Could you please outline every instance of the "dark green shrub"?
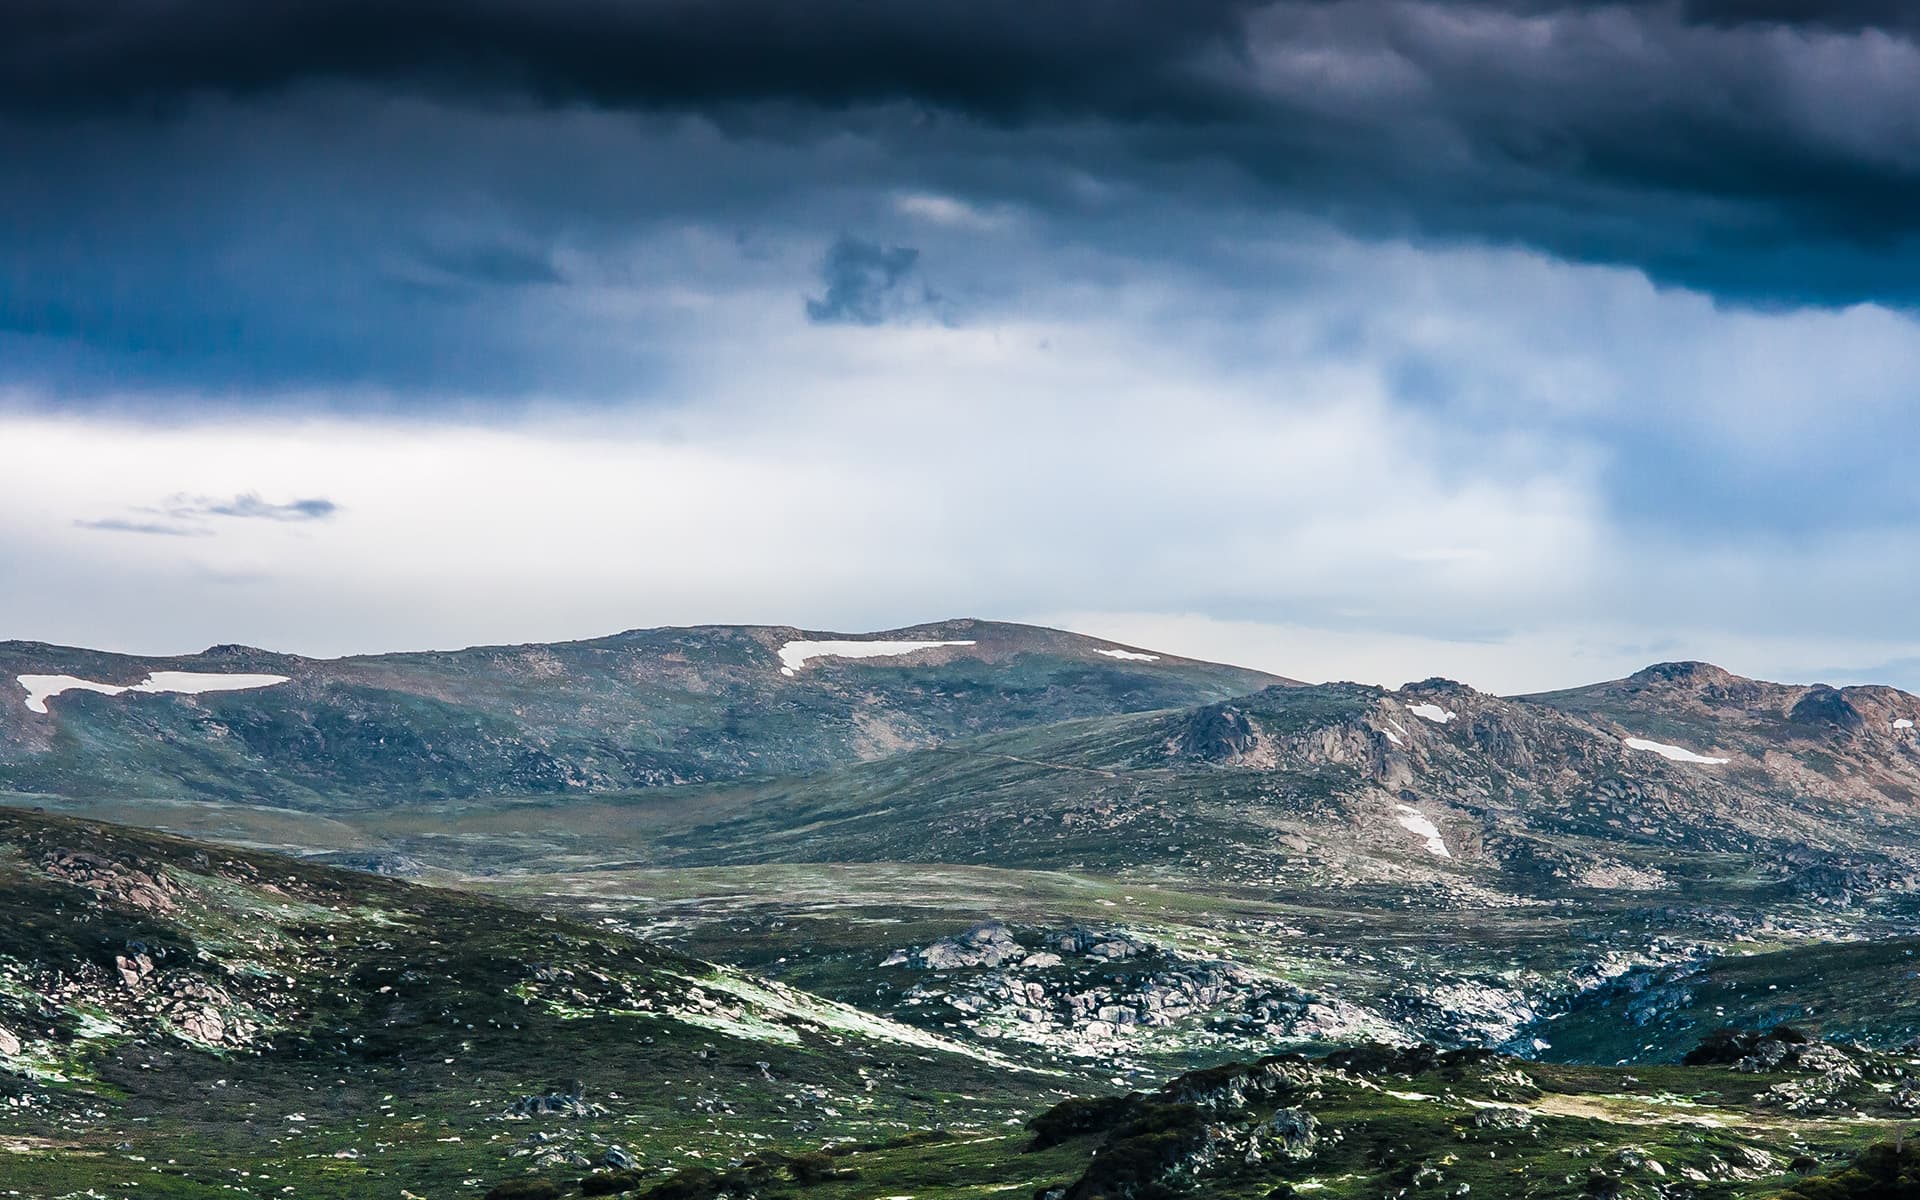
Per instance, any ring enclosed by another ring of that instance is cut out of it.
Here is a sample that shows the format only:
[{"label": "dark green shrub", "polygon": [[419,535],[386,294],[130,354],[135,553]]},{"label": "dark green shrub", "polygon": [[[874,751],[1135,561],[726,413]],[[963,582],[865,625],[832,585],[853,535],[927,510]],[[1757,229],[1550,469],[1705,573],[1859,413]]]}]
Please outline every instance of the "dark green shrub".
[{"label": "dark green shrub", "polygon": [[633,1190],[641,1184],[642,1178],[637,1172],[626,1170],[608,1170],[592,1172],[580,1180],[580,1188],[583,1194],[589,1196],[611,1195]]},{"label": "dark green shrub", "polygon": [[1189,1154],[1207,1141],[1209,1116],[1195,1105],[1147,1103],[1137,1106],[1124,1122],[1113,1130],[1079,1181],[1069,1190],[1069,1200],[1113,1196],[1128,1196],[1140,1200],[1154,1200],[1166,1191],[1161,1181]]},{"label": "dark green shrub", "polygon": [[1783,1200],[1909,1200],[1920,1195],[1920,1145],[1908,1146],[1903,1143],[1880,1142],[1867,1147],[1845,1168],[1833,1173],[1804,1179],[1780,1195]]},{"label": "dark green shrub", "polygon": [[672,1176],[641,1194],[649,1200],[709,1200],[724,1190],[725,1180],[721,1174],[709,1168],[694,1166],[679,1169]]},{"label": "dark green shrub", "polygon": [[1137,1093],[1120,1096],[1071,1098],[1032,1118],[1026,1127],[1035,1135],[1029,1150],[1044,1150],[1075,1138],[1112,1129],[1141,1101]]},{"label": "dark green shrub", "polygon": [[804,1185],[837,1179],[856,1178],[857,1172],[840,1170],[836,1165],[833,1156],[823,1151],[813,1151],[797,1154],[786,1161],[786,1169],[794,1181]]}]

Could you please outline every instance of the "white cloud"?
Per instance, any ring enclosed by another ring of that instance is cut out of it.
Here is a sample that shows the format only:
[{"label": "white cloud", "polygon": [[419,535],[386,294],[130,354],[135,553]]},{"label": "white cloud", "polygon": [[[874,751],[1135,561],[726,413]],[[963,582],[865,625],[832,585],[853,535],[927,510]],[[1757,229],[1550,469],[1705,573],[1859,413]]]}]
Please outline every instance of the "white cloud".
[{"label": "white cloud", "polygon": [[1013,219],[1008,212],[987,210],[955,197],[930,192],[902,192],[894,196],[894,207],[902,215],[936,225],[975,231],[992,231],[1008,227]]},{"label": "white cloud", "polygon": [[[1307,679],[1352,678],[1391,684],[1438,673],[1509,693],[1620,675],[1660,658],[1703,657],[1754,675],[1920,657],[1896,605],[1833,604],[1834,595],[1901,596],[1920,588],[1920,530],[1898,509],[1849,510],[1850,496],[1909,488],[1905,474],[1847,458],[1882,432],[1897,379],[1909,375],[1913,322],[1874,308],[1816,315],[1730,313],[1619,271],[1571,267],[1523,254],[1368,245],[1324,236],[1230,247],[1243,275],[1225,285],[1206,266],[1145,268],[1087,247],[1050,247],[1019,223],[1004,233],[1033,259],[1002,291],[965,249],[979,240],[919,200],[901,209],[930,227],[923,257],[931,281],[979,298],[969,323],[876,329],[809,327],[798,304],[819,246],[777,239],[743,257],[734,241],[695,226],[657,234],[598,264],[565,258],[571,290],[527,314],[536,327],[628,328],[661,358],[624,404],[588,406],[559,394],[507,417],[263,416],[230,409],[196,422],[145,424],[120,416],[0,415],[0,633],[150,651],[242,640],[313,653],[585,636],[637,625],[750,619],[859,632],[959,614],[1048,619],[1135,646],[1247,663]],[[338,509],[325,521],[216,521],[195,538],[113,536],[78,526],[176,497],[324,497]],[[1808,364],[1841,350],[1866,360],[1834,376],[1850,404],[1811,404]],[[1787,501],[1816,513],[1819,535],[1751,532]],[[1725,491],[1710,505],[1674,489],[1703,480]]]}]

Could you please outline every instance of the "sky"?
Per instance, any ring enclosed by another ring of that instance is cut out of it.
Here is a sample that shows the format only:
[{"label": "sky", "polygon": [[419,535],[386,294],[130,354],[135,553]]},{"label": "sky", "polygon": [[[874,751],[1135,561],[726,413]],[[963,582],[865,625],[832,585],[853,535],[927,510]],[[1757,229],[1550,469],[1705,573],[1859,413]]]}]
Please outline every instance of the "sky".
[{"label": "sky", "polygon": [[399,8],[364,0],[21,0],[0,10],[0,636],[163,654],[234,641],[315,654],[561,639],[662,624],[756,621],[856,633],[963,615],[1030,620],[1305,678],[1397,683],[1441,674],[1501,693],[1574,685],[1685,657],[1772,679],[1920,683],[1920,16],[1893,1],[1556,0],[1099,0],[425,0]]}]

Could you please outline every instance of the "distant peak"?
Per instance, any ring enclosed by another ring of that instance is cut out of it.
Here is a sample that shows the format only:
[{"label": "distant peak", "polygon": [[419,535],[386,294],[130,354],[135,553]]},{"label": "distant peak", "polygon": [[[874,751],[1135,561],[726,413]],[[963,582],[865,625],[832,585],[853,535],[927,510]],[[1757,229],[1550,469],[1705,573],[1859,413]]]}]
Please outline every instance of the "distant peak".
[{"label": "distant peak", "polygon": [[1688,660],[1653,664],[1629,677],[1629,683],[1667,683],[1697,685],[1723,685],[1734,681],[1736,677],[1724,669],[1708,662]]},{"label": "distant peak", "polygon": [[263,649],[242,644],[227,643],[209,646],[202,652],[201,657],[242,657],[268,654],[272,652]]}]

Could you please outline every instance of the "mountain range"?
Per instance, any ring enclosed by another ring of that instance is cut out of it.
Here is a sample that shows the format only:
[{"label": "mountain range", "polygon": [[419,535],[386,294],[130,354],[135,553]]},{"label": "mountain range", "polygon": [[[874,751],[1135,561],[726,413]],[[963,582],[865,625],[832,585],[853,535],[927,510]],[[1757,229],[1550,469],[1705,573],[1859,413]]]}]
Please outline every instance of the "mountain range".
[{"label": "mountain range", "polygon": [[[155,660],[16,642],[1,645],[0,758],[9,936],[0,949],[0,1061],[48,1146],[46,1178],[76,1193],[105,1179],[66,1160],[135,1113],[187,1140],[239,1113],[183,1099],[218,1074],[259,1104],[330,1090],[324,1156],[359,1189],[410,1178],[453,1190],[629,1171],[621,1190],[678,1187],[713,1154],[709,1194],[836,1186],[838,1166],[746,1153],[817,1132],[865,1146],[936,1127],[916,1106],[937,1093],[979,1131],[1075,1095],[1137,1097],[1059,1138],[1035,1125],[1062,1196],[1146,1196],[1213,1178],[1224,1146],[1245,1162],[1343,1163],[1347,1185],[1306,1170],[1256,1173],[1260,1196],[1287,1179],[1372,1196],[1402,1168],[1309,1140],[1298,1097],[1423,1091],[1383,1081],[1446,1076],[1447,1122],[1518,1103],[1534,1140],[1543,1121],[1607,1122],[1712,1085],[1715,1104],[1787,1112],[1763,1087],[1732,1097],[1722,1062],[1681,1063],[1719,1036],[1826,1096],[1870,1132],[1920,1030],[1920,699],[1890,688],[1765,684],[1701,663],[1661,663],[1624,679],[1543,695],[1498,698],[1440,678],[1397,689],[1297,681],[1052,630],[964,619],[859,636],[767,626],[646,630],[575,643],[314,661],[235,646]],[[1662,1154],[1704,1194],[1761,1194],[1794,1185],[1788,1162],[1862,1150],[1809,1125],[1744,1150],[1613,1147],[1605,1186],[1668,1195],[1642,1162]],[[1280,1054],[1255,1069],[1259,1136],[1192,1099],[1224,1064]],[[407,1091],[425,1098],[405,1171],[370,1176],[363,1145]],[[943,1142],[879,1150],[869,1172],[986,1170]],[[505,1148],[493,1122],[521,1103],[586,1135]],[[572,1148],[640,1125],[651,1149],[630,1166]],[[1150,1164],[1116,1183],[1085,1163],[1139,1154],[1139,1122],[1157,1130]],[[611,1053],[670,1025],[692,1060]],[[669,1077],[708,1122],[633,1091]],[[224,1141],[190,1175],[248,1152]],[[1416,1118],[1378,1096],[1371,1122]],[[1660,1079],[1646,1104],[1617,1100]]]},{"label": "mountain range", "polygon": [[[317,660],[228,645],[173,658],[138,658],[29,643],[0,643],[0,680],[24,681],[0,707],[0,787],[23,792],[243,800],[317,809],[492,795],[566,794],[804,773],[963,737],[1078,717],[1182,706],[1235,695],[1280,681],[1259,672],[1148,653],[1062,632],[960,619],[858,638],[779,627],[710,627],[640,630],[591,641]],[[147,690],[156,678],[176,689],[207,689],[237,675],[247,690]],[[902,651],[880,659],[846,657],[879,643]]]}]

